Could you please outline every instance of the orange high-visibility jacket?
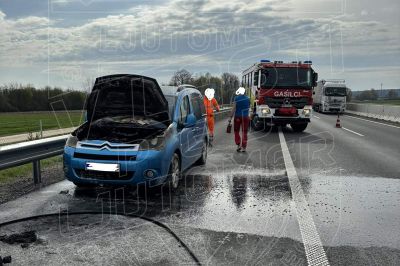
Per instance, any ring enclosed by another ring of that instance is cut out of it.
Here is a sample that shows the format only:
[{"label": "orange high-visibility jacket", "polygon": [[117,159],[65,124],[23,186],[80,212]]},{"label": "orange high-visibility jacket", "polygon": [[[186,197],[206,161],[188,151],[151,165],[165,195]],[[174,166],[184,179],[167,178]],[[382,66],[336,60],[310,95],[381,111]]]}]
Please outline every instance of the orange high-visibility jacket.
[{"label": "orange high-visibility jacket", "polygon": [[213,116],[213,114],[214,106],[217,111],[221,110],[220,109],[217,101],[214,97],[212,100],[208,100],[208,98],[206,97],[204,97],[204,104],[206,111],[207,116]]}]

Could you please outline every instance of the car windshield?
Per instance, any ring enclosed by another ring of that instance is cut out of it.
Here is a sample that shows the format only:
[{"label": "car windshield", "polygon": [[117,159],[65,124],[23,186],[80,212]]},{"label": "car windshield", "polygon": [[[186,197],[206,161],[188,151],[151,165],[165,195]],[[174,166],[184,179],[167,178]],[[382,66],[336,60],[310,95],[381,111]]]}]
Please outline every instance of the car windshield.
[{"label": "car windshield", "polygon": [[264,87],[311,87],[312,84],[311,71],[310,69],[298,68],[269,68],[267,69],[263,69],[261,73],[261,86]]},{"label": "car windshield", "polygon": [[348,90],[344,87],[326,87],[325,90],[325,95],[328,96],[346,96],[346,90]]}]

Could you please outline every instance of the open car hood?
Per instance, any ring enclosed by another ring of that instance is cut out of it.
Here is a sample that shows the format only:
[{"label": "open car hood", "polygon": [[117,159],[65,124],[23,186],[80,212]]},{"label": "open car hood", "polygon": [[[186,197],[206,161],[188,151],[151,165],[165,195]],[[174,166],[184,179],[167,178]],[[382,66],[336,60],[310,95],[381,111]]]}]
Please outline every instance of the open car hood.
[{"label": "open car hood", "polygon": [[97,78],[87,102],[87,115],[89,122],[97,120],[105,117],[122,116],[133,116],[138,115],[150,118],[168,125],[170,121],[168,110],[168,103],[162,92],[160,87],[155,79],[139,75],[123,74],[117,74]]}]

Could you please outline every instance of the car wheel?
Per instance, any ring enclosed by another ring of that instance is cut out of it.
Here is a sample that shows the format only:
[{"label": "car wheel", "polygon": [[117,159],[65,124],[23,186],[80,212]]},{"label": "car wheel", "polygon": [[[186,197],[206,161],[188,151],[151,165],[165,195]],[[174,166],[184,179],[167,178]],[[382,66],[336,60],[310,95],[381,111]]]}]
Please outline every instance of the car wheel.
[{"label": "car wheel", "polygon": [[204,140],[202,149],[202,153],[201,156],[197,162],[200,165],[204,165],[206,164],[207,156],[207,152],[208,152],[207,148],[208,144],[207,146],[207,140]]},{"label": "car wheel", "polygon": [[169,178],[168,178],[171,183],[172,189],[177,189],[181,175],[180,168],[180,159],[178,155],[179,154],[174,153],[173,158],[172,158],[169,170]]},{"label": "car wheel", "polygon": [[267,126],[265,120],[260,120],[257,115],[254,115],[254,116],[251,122],[251,125],[254,130],[257,131],[265,130]]}]

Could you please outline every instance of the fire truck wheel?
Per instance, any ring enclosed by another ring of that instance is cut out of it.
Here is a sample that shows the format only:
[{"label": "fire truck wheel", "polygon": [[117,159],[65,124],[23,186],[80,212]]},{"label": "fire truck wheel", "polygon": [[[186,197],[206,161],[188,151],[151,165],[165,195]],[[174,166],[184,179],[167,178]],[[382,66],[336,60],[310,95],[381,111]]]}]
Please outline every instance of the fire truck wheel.
[{"label": "fire truck wheel", "polygon": [[291,126],[294,132],[303,132],[306,128],[308,124],[307,123],[304,123],[300,124],[291,124]]},{"label": "fire truck wheel", "polygon": [[268,131],[270,128],[267,124],[265,120],[261,119],[260,120],[256,114],[251,121],[251,126],[255,131],[259,131],[263,130]]}]

